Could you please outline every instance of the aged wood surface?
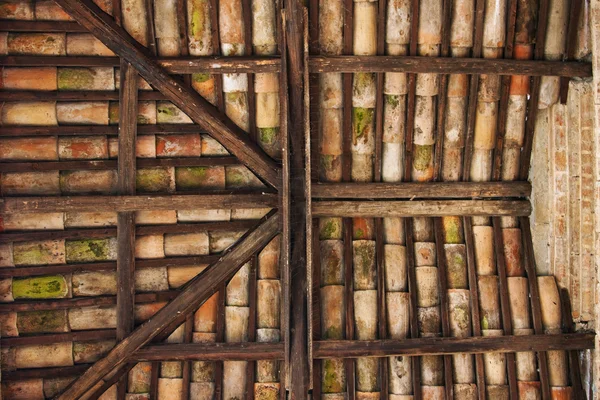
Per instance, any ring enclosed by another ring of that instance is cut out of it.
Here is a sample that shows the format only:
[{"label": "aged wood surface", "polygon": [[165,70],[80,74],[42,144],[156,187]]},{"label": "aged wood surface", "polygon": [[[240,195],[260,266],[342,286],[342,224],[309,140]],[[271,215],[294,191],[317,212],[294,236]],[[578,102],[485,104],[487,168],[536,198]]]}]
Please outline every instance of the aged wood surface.
[{"label": "aged wood surface", "polygon": [[131,356],[130,361],[163,361],[167,360],[172,361],[187,361],[192,360],[215,361],[244,360],[283,360],[284,356],[284,346],[283,342],[277,343],[242,342],[244,343],[196,343],[174,344],[160,344],[147,346],[137,351]]},{"label": "aged wood surface", "polygon": [[331,217],[335,216],[342,217],[422,217],[445,216],[528,216],[531,212],[531,205],[528,200],[426,200],[404,201],[324,201],[313,201],[312,206],[313,217]]},{"label": "aged wood surface", "polygon": [[588,77],[592,75],[591,64],[582,62],[569,62],[533,60],[464,58],[457,58],[406,56],[314,56],[309,59],[310,73],[337,72],[395,72],[418,73],[463,74],[481,74],[518,75],[541,76],[545,75],[575,77]]},{"label": "aged wood surface", "polygon": [[146,210],[215,209],[242,208],[262,208],[277,207],[278,200],[277,195],[266,193],[252,193],[232,191],[217,194],[183,195],[147,195],[125,196],[68,196],[46,197],[25,197],[5,198],[0,200],[0,211],[4,213],[39,212],[70,212],[115,211],[120,212]]},{"label": "aged wood surface", "polygon": [[[218,73],[245,73],[279,72],[280,67],[280,58],[273,56],[239,56],[234,57],[214,56],[206,56],[202,57],[149,58],[171,74],[187,74],[203,72]],[[42,64],[57,66],[86,67],[101,66],[110,67],[118,67],[120,63],[118,57],[74,56],[19,56],[0,56],[0,65],[7,66],[38,66]]]},{"label": "aged wood surface", "polygon": [[126,338],[115,346],[105,357],[98,361],[63,392],[57,399],[71,399],[80,397],[105,375],[116,367],[121,366],[133,353],[151,340],[181,315],[186,315],[196,309],[205,300],[216,291],[219,284],[232,277],[242,264],[271,240],[278,233],[280,220],[278,213],[271,213],[261,225],[246,234],[215,263],[211,265],[186,285],[179,295],[154,315],[154,317],[137,329]]},{"label": "aged wood surface", "polygon": [[312,185],[312,198],[351,199],[399,199],[403,198],[410,199],[419,198],[423,199],[434,198],[482,198],[505,197],[528,197],[531,193],[531,183],[526,182],[461,182],[399,183],[316,183]]},{"label": "aged wood surface", "polygon": [[[66,170],[97,170],[116,169],[118,164],[117,160],[79,160],[77,161],[60,161],[38,162],[12,162],[0,163],[0,172],[22,172],[43,171]],[[155,158],[137,159],[136,166],[142,168],[161,167],[216,166],[239,165],[240,163],[237,158],[228,156],[218,157],[208,157],[172,158]]]},{"label": "aged wood surface", "polygon": [[529,351],[570,350],[581,350],[594,348],[594,334],[586,333],[564,334],[551,335],[540,334],[525,336],[479,336],[463,338],[441,337],[414,338],[399,340],[330,340],[314,342],[314,358],[345,358],[368,357],[442,355],[464,353],[474,354],[478,353],[497,352],[507,353]]},{"label": "aged wood surface", "polygon": [[84,26],[110,49],[135,67],[139,74],[184,112],[189,115],[192,120],[212,133],[221,143],[225,147],[245,165],[274,187],[280,187],[279,166],[267,154],[227,117],[192,89],[184,86],[176,80],[171,77],[149,56],[147,51],[131,38],[124,29],[118,26],[111,17],[106,14],[90,0],[57,0],[58,4],[78,22]]}]

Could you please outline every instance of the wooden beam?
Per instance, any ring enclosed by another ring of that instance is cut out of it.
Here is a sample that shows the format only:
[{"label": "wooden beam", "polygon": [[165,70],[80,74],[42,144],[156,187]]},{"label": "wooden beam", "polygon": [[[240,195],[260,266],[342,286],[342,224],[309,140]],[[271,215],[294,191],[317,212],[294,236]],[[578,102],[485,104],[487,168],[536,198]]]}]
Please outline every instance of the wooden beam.
[{"label": "wooden beam", "polygon": [[90,212],[113,211],[120,212],[146,210],[219,209],[250,208],[262,208],[277,207],[278,202],[277,195],[268,193],[259,193],[230,191],[225,194],[221,192],[217,194],[162,195],[109,196],[67,196],[45,197],[20,197],[0,199],[0,211],[7,214],[16,213],[69,212]]},{"label": "wooden beam", "polygon": [[[174,233],[180,234],[185,233],[194,233],[212,231],[234,231],[247,230],[255,226],[259,220],[245,220],[223,221],[188,223],[153,225],[141,225],[136,227],[136,235],[160,235]],[[75,239],[104,238],[115,237],[117,233],[116,227],[107,227],[105,228],[89,228],[43,231],[29,231],[3,232],[0,236],[0,243],[7,243],[23,241],[50,240]]]},{"label": "wooden beam", "polygon": [[[132,65],[122,59],[120,68],[119,113],[118,158],[118,192],[122,195],[135,195],[136,189],[136,149],[138,102],[138,75]],[[127,212],[119,212],[117,216],[117,274],[116,339],[118,343],[128,336],[135,327],[134,319],[135,277],[135,212],[129,211]],[[128,376],[124,375],[117,383],[118,400],[125,399]]]},{"label": "wooden beam", "polygon": [[[115,101],[119,100],[119,91],[0,91],[0,101]],[[140,91],[139,100],[146,101],[165,100],[166,98],[161,92],[155,91]]]},{"label": "wooden beam", "polygon": [[414,183],[410,182],[402,183],[316,183],[312,185],[312,198],[349,199],[402,199],[457,198],[483,198],[506,197],[528,197],[531,193],[531,184],[525,180],[524,182],[444,182]]},{"label": "wooden beam", "polygon": [[[228,73],[249,73],[280,72],[280,58],[273,56],[242,56],[238,57],[210,56],[203,57],[149,58],[171,74],[188,74],[206,72],[217,74]],[[118,57],[72,56],[0,56],[0,65],[8,67],[34,67],[42,65],[51,65],[61,67],[118,67],[120,63]]]},{"label": "wooden beam", "polygon": [[576,77],[588,77],[592,75],[591,63],[581,62],[544,61],[504,59],[458,58],[407,56],[314,56],[309,58],[310,73],[340,72],[344,73],[369,72],[437,73],[444,74],[485,74],[542,76],[546,75]]},{"label": "wooden beam", "polygon": [[[0,163],[0,172],[22,172],[68,170],[97,170],[116,169],[118,164],[117,160],[79,160],[75,161],[59,161],[37,162],[8,162]],[[170,158],[151,158],[137,159],[136,166],[141,168],[162,167],[185,167],[208,166],[216,166],[239,165],[237,158],[229,156],[217,157],[208,157]]]},{"label": "wooden beam", "polygon": [[[0,136],[27,136],[31,135],[36,136],[61,136],[102,135],[114,136],[118,135],[118,126],[94,125],[74,125],[68,126],[63,125],[61,126],[0,126]],[[208,133],[201,126],[194,124],[151,124],[147,125],[138,125],[138,135],[173,134],[188,134]]]},{"label": "wooden beam", "polygon": [[472,354],[494,352],[500,352],[504,353],[559,350],[581,350],[594,348],[595,333],[581,333],[577,334],[562,334],[550,335],[540,334],[525,336],[478,336],[461,338],[445,337],[410,338],[399,340],[388,339],[384,340],[336,340],[314,341],[313,356],[320,359],[329,358],[385,357],[396,356],[410,356],[441,355],[465,353]]},{"label": "wooden beam", "polygon": [[63,367],[41,368],[21,369],[13,371],[2,371],[2,378],[3,382],[12,381],[19,381],[31,379],[36,379],[70,377],[77,376],[84,372],[91,364],[81,364],[79,365]]},{"label": "wooden beam", "polygon": [[[82,297],[62,299],[47,299],[43,301],[18,301],[7,303],[0,303],[0,312],[16,312],[37,311],[58,310],[82,307],[87,307],[111,305],[116,305],[116,296],[98,296],[96,297]],[[135,303],[151,303],[169,301],[175,298],[180,292],[176,290],[169,290],[171,291],[144,293],[135,294]]]},{"label": "wooden beam", "polygon": [[57,2],[66,12],[124,60],[132,64],[141,76],[151,85],[161,92],[196,123],[213,134],[216,139],[245,165],[254,172],[262,179],[274,187],[280,187],[280,167],[255,142],[251,141],[247,134],[194,90],[183,85],[173,78],[148,55],[148,51],[137,43],[124,29],[117,25],[113,19],[90,0],[57,0]]},{"label": "wooden beam", "polygon": [[408,201],[327,201],[313,201],[312,206],[313,217],[360,217],[364,218],[389,217],[422,217],[445,216],[528,216],[531,212],[531,204],[526,200],[430,200]]},{"label": "wooden beam", "polygon": [[249,232],[224,254],[216,263],[212,264],[185,286],[178,296],[159,311],[152,318],[115,346],[105,357],[98,361],[63,392],[57,399],[67,400],[80,397],[105,375],[114,369],[124,364],[132,354],[148,342],[182,315],[186,315],[195,310],[209,297],[217,290],[218,285],[232,277],[243,263],[247,261],[251,256],[265,246],[278,232],[280,220],[278,213],[271,213],[257,228]]},{"label": "wooden beam", "polygon": [[39,21],[17,20],[10,20],[2,19],[0,22],[1,29],[5,32],[35,32],[50,33],[54,32],[63,33],[65,32],[70,33],[84,33],[88,31],[76,22],[70,21]]},{"label": "wooden beam", "polygon": [[52,343],[59,343],[63,342],[105,340],[114,339],[116,335],[116,330],[112,329],[103,329],[101,330],[73,331],[64,333],[46,334],[31,336],[5,337],[0,339],[0,346],[10,347],[15,346],[36,345]]},{"label": "wooden beam", "polygon": [[188,361],[192,360],[215,361],[246,360],[244,361],[269,360],[284,360],[284,342],[274,343],[244,342],[243,343],[201,343],[167,344],[151,345],[143,348],[137,351],[131,356],[130,361],[138,362],[147,361]]}]

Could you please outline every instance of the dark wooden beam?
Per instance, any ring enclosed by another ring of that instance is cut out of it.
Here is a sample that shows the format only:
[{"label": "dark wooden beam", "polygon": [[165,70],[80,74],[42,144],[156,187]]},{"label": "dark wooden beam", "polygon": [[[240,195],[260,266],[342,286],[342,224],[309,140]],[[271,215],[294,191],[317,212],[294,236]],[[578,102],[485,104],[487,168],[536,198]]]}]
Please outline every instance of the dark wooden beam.
[{"label": "dark wooden beam", "polygon": [[[118,192],[122,195],[135,195],[136,189],[136,149],[138,102],[138,75],[133,66],[122,59],[120,68],[119,115],[118,156]],[[119,212],[117,216],[117,277],[116,338],[118,343],[128,336],[134,328],[135,268],[135,212],[130,211],[126,212]],[[127,374],[117,384],[119,400],[126,398]],[[149,25],[153,25],[152,19]]]},{"label": "dark wooden beam", "polygon": [[[112,305],[116,305],[116,296],[98,296],[96,297],[82,297],[62,299],[38,301],[18,301],[7,303],[0,303],[0,312],[14,312],[37,311],[42,311],[74,308]],[[151,303],[169,301],[173,299],[178,295],[179,291],[175,290],[170,291],[147,293],[141,293],[135,295],[135,303]]]},{"label": "dark wooden beam", "polygon": [[1,30],[7,32],[36,32],[49,33],[56,32],[61,33],[65,32],[70,33],[84,33],[88,31],[76,22],[70,21],[39,21],[17,20],[9,20],[1,19],[0,24]]},{"label": "dark wooden beam", "polygon": [[278,200],[276,194],[262,193],[253,193],[230,191],[230,192],[215,194],[162,195],[110,196],[68,196],[46,197],[20,197],[0,199],[0,211],[9,214],[13,213],[38,212],[88,212],[115,211],[120,212],[144,210],[219,209],[250,208],[262,208],[277,207]]},{"label": "dark wooden beam", "polygon": [[[115,101],[119,100],[119,91],[0,91],[0,101]],[[139,100],[146,101],[165,100],[166,98],[163,94],[157,91],[141,91],[139,95]]]},{"label": "dark wooden beam", "polygon": [[105,13],[91,0],[57,0],[57,2],[66,12],[124,60],[130,63],[147,82],[160,91],[195,122],[214,135],[216,139],[245,165],[266,182],[274,187],[280,187],[280,167],[267,154],[227,117],[196,92],[174,79],[148,55],[148,51],[137,43],[124,29],[117,25],[111,17]]},{"label": "dark wooden beam", "polygon": [[[89,135],[105,135],[114,136],[118,135],[118,126],[114,125],[110,126],[92,125],[72,125],[68,126],[0,126],[0,136],[26,136],[30,135],[39,136],[74,136]],[[188,133],[195,134],[208,132],[200,126],[195,124],[151,124],[147,125],[138,125],[138,135],[163,134],[184,134]]]},{"label": "dark wooden beam", "polygon": [[506,197],[528,197],[531,193],[531,183],[525,182],[461,182],[399,183],[318,183],[312,184],[312,198],[349,199],[418,199],[439,198],[483,198]]},{"label": "dark wooden beam", "polygon": [[[136,227],[136,235],[160,235],[172,233],[182,234],[183,233],[194,233],[212,231],[237,231],[250,229],[257,224],[258,220],[237,220],[233,221],[223,221],[153,225],[140,225]],[[116,227],[108,227],[106,228],[90,228],[59,230],[45,231],[29,231],[3,232],[0,236],[0,243],[6,243],[24,241],[49,240],[76,239],[102,238],[115,237],[117,233]]]},{"label": "dark wooden beam", "polygon": [[[102,271],[113,271],[117,269],[117,261],[110,262],[89,263],[73,264],[66,264],[46,266],[29,266],[10,268],[4,268],[0,269],[0,278],[21,277],[46,275],[55,274],[65,274],[79,272]],[[162,267],[183,267],[191,265],[205,264],[209,264],[216,261],[220,256],[218,253],[211,255],[207,255],[183,257],[175,257],[155,259],[137,260],[135,264],[137,269],[155,268]]]},{"label": "dark wooden beam", "polygon": [[[206,72],[218,74],[227,73],[249,73],[280,72],[280,59],[275,56],[242,56],[238,57],[210,56],[203,57],[150,58],[170,74],[188,74]],[[49,65],[61,67],[118,67],[120,63],[118,57],[72,56],[0,56],[0,65],[10,67],[34,67],[42,65]]]},{"label": "dark wooden beam", "polygon": [[365,218],[388,217],[422,217],[445,216],[528,216],[531,212],[531,206],[528,200],[426,200],[404,201],[326,201],[313,201],[312,206],[313,217],[361,217]]},{"label": "dark wooden beam", "polygon": [[[577,350],[572,350],[568,352],[569,364],[570,379],[573,390],[574,398],[579,399],[586,399],[586,394],[583,385],[579,360],[579,355]],[[575,333],[576,329],[575,325],[573,321],[571,303],[569,291],[564,288],[560,289],[562,320],[563,332],[568,333]]]},{"label": "dark wooden beam", "polygon": [[284,360],[284,345],[282,342],[278,343],[269,343],[245,342],[243,343],[196,343],[174,344],[160,344],[147,346],[137,351],[131,356],[130,361],[140,362],[145,361],[188,361],[192,360],[215,361],[245,360],[249,361],[262,360]]},{"label": "dark wooden beam", "polygon": [[[0,163],[0,172],[24,172],[66,170],[97,170],[116,169],[118,164],[117,160],[79,160],[75,161],[59,161],[37,162],[10,162]],[[217,157],[208,157],[170,158],[145,158],[136,160],[136,166],[140,168],[161,167],[185,167],[208,166],[216,166],[239,165],[237,158],[229,156]]]},{"label": "dark wooden beam", "polygon": [[152,318],[115,346],[105,357],[98,361],[63,392],[56,398],[66,400],[80,397],[109,372],[125,363],[132,354],[148,342],[182,315],[186,315],[195,310],[209,297],[217,290],[218,285],[232,277],[243,263],[268,243],[277,233],[279,229],[280,217],[275,213],[271,213],[257,228],[249,232],[224,254],[216,263],[212,264],[185,286],[178,296],[159,311]]},{"label": "dark wooden beam", "polygon": [[472,354],[494,352],[501,352],[505,353],[539,351],[562,350],[581,350],[594,348],[595,333],[580,333],[578,334],[562,334],[550,335],[540,334],[525,336],[479,336],[462,338],[442,337],[413,338],[398,340],[389,339],[385,340],[330,340],[314,342],[313,354],[314,358],[347,358],[370,357],[409,356],[440,355],[466,353]]},{"label": "dark wooden beam", "polygon": [[394,72],[417,73],[464,74],[485,74],[542,76],[546,75],[572,77],[590,77],[592,73],[591,63],[585,62],[572,62],[531,60],[498,59],[435,57],[401,56],[311,56],[309,60],[310,73],[339,72],[345,73],[358,72]]},{"label": "dark wooden beam", "polygon": [[11,371],[2,371],[2,378],[3,382],[28,380],[29,379],[43,379],[69,377],[77,376],[84,372],[91,364],[81,364],[79,365],[64,367],[42,368],[22,369]]},{"label": "dark wooden beam", "polygon": [[32,345],[36,345],[52,343],[70,342],[77,341],[89,341],[114,339],[116,335],[116,330],[112,329],[104,329],[100,330],[74,331],[62,333],[50,334],[46,334],[31,336],[7,337],[0,338],[0,345],[6,347]]}]

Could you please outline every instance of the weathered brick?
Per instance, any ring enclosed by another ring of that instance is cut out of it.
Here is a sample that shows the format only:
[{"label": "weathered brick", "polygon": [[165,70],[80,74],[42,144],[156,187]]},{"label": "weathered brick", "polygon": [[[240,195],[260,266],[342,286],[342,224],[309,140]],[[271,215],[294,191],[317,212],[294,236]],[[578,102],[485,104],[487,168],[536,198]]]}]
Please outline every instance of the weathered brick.
[{"label": "weathered brick", "polygon": [[1,180],[1,189],[3,195],[56,195],[60,194],[59,177],[59,171],[50,171],[46,172],[2,173]]},{"label": "weathered brick", "polygon": [[202,255],[209,254],[209,238],[206,233],[200,232],[202,233],[178,234],[166,234],[164,240],[164,248],[166,256]]},{"label": "weathered brick", "polygon": [[231,210],[218,209],[216,210],[204,210],[177,210],[177,217],[179,222],[196,222],[219,221],[229,221],[231,218]]},{"label": "weathered brick", "polygon": [[69,328],[67,320],[67,315],[66,310],[48,310],[44,311],[30,311],[17,313],[17,326],[20,334],[43,333],[53,333],[68,332]]},{"label": "weathered brick", "polygon": [[[156,150],[155,135],[138,135],[136,139],[136,158],[156,158]],[[111,158],[118,158],[118,138],[108,138],[109,156]]]},{"label": "weathered brick", "polygon": [[159,167],[155,168],[150,168],[138,169],[136,172],[136,189],[140,192],[173,192],[175,189],[175,172],[173,167]]},{"label": "weathered brick", "polygon": [[66,54],[66,39],[64,33],[9,33],[8,38],[8,51],[10,54],[21,55],[53,55],[57,56]]},{"label": "weathered brick", "polygon": [[0,18],[5,19],[27,20],[31,20],[35,19],[34,14],[33,5],[28,2],[24,1],[14,0],[4,0],[0,6]]},{"label": "weathered brick", "polygon": [[225,182],[226,178],[225,173],[225,167],[219,166],[209,167],[177,167],[175,170],[175,178],[177,190],[188,190],[211,189],[217,190],[220,189],[225,189]]},{"label": "weathered brick", "polygon": [[225,166],[226,182],[226,188],[264,188],[264,184],[247,168],[244,166]]},{"label": "weathered brick", "polygon": [[[151,101],[142,101],[138,103],[138,108],[137,123],[141,125],[152,124],[157,124],[156,107],[155,102]],[[109,124],[118,124],[119,120],[119,103],[114,101],[109,103]]]},{"label": "weathered brick", "polygon": [[[31,368],[54,367],[68,366],[73,365],[72,342],[62,342],[64,343],[59,343],[39,345],[34,345],[18,346],[16,349],[16,362],[17,368]],[[44,354],[44,357],[40,357],[40,354]]]},{"label": "weathered brick", "polygon": [[3,88],[7,90],[49,90],[47,91],[57,90],[57,69],[54,67],[9,68],[5,67],[2,72],[2,80]]},{"label": "weathered brick", "polygon": [[129,373],[128,388],[128,393],[150,393],[150,387],[152,368],[152,364],[149,362],[143,362],[135,365]]},{"label": "weathered brick", "polygon": [[74,273],[72,277],[72,288],[74,296],[90,296],[111,295],[115,295],[117,291],[117,286],[116,273],[113,271],[99,271],[97,272],[90,272]]},{"label": "weathered brick", "polygon": [[163,235],[146,235],[142,236],[137,236],[135,243],[135,258],[142,259],[163,258],[165,254],[164,253],[164,244]]},{"label": "weathered brick", "polygon": [[114,347],[116,341],[112,340],[106,341],[93,341],[77,342],[73,342],[73,356],[75,364],[82,363],[92,363],[98,360]]},{"label": "weathered brick", "polygon": [[106,137],[92,136],[94,137],[60,137],[58,141],[58,150],[60,159],[103,159],[108,158],[108,142]]},{"label": "weathered brick", "polygon": [[10,267],[14,266],[13,257],[13,247],[12,243],[1,243],[0,246],[0,267]]},{"label": "weathered brick", "polygon": [[44,394],[46,398],[53,398],[57,395],[63,392],[66,388],[76,377],[60,377],[58,378],[51,378],[43,380],[43,386]]},{"label": "weathered brick", "polygon": [[[12,293],[12,278],[6,278],[4,279],[0,279],[0,302],[12,302],[14,299]],[[0,356],[0,360],[1,362],[1,358]]]},{"label": "weathered brick", "polygon": [[2,382],[2,394],[4,399],[8,400],[15,399],[13,400],[38,399],[44,399],[43,387],[43,383],[42,379],[30,379],[26,380]]},{"label": "weathered brick", "polygon": [[37,161],[48,160],[54,160],[58,159],[57,148],[57,141],[56,137],[40,137],[38,138],[8,138],[0,139],[0,160],[8,160],[12,161],[19,160],[33,160]]},{"label": "weathered brick", "polygon": [[154,303],[136,304],[134,309],[135,323],[139,324],[148,320],[167,304],[166,302],[157,302],[159,303]]},{"label": "weathered brick", "polygon": [[210,136],[206,134],[201,135],[202,156],[225,156],[229,154],[227,150],[216,140]]},{"label": "weathered brick", "polygon": [[12,284],[12,294],[15,299],[41,299],[64,298],[69,294],[69,289],[66,278],[61,275],[54,275],[52,276],[43,276],[28,278],[14,278]]},{"label": "weathered brick", "polygon": [[92,227],[117,226],[117,212],[79,212],[77,213],[65,213],[65,227],[69,228],[78,227]]},{"label": "weathered brick", "polygon": [[151,225],[156,224],[177,224],[177,212],[174,210],[142,210],[140,211],[136,211],[135,217],[136,221],[136,224],[142,225],[147,224]]},{"label": "weathered brick", "polygon": [[96,101],[98,102],[60,102],[56,104],[56,110],[58,122],[62,124],[81,124],[85,125],[89,124],[96,125],[108,125],[108,102]]},{"label": "weathered brick", "polygon": [[8,231],[13,230],[64,230],[63,213],[37,213],[33,214],[27,213],[22,214],[8,214],[4,216],[3,225],[4,230]]},{"label": "weathered brick", "polygon": [[67,240],[65,244],[66,252],[66,259],[68,263],[80,263],[102,261],[109,261],[116,260],[117,256],[117,242],[116,238],[109,238],[105,239],[93,239]]},{"label": "weathered brick", "polygon": [[231,246],[238,241],[241,236],[246,232],[242,231],[233,232],[225,231],[215,231],[209,233],[210,253],[219,253],[225,250]]},{"label": "weathered brick", "polygon": [[66,39],[66,51],[68,56],[114,56],[114,53],[110,50],[99,40],[91,34],[85,33],[68,33]]},{"label": "weathered brick", "polygon": [[25,242],[19,242],[13,243],[13,258],[14,264],[18,266],[23,265],[38,265],[63,264],[66,262],[65,253],[65,245],[63,240],[49,240],[47,241]]},{"label": "weathered brick", "polygon": [[156,153],[157,157],[199,157],[201,154],[201,140],[199,134],[187,134],[185,135],[160,135],[156,137]]},{"label": "weathered brick", "polygon": [[79,170],[75,171],[60,171],[60,182],[61,192],[64,194],[110,194],[114,193],[116,189],[117,177],[116,171],[112,170],[97,171],[91,170]]},{"label": "weathered brick", "polygon": [[163,101],[159,101],[156,103],[157,111],[157,123],[162,124],[190,124],[194,122],[184,113],[178,108],[170,102]]},{"label": "weathered brick", "polygon": [[68,21],[72,19],[58,4],[51,0],[40,0],[35,2],[35,19],[40,20],[55,20]]},{"label": "weathered brick", "polygon": [[90,90],[99,91],[106,90],[111,91],[115,90],[114,79],[114,71],[112,67],[78,67],[74,68],[66,67],[59,67],[57,81],[59,90],[68,90],[72,91],[83,90]]},{"label": "weathered brick", "polygon": [[170,288],[178,288],[180,287],[196,276],[205,269],[208,265],[199,265],[195,266],[171,267],[168,267],[168,283]]},{"label": "weathered brick", "polygon": [[169,286],[166,267],[162,267],[160,268],[149,268],[139,269],[135,271],[135,287],[137,292],[154,292],[165,291],[169,289]]},{"label": "weathered brick", "polygon": [[116,327],[116,306],[110,306],[108,307],[95,307],[73,308],[68,310],[69,324],[72,330],[110,329]]},{"label": "weathered brick", "polygon": [[0,313],[0,334],[4,337],[12,337],[19,336],[19,332],[17,322],[17,312],[6,312],[4,313]]}]

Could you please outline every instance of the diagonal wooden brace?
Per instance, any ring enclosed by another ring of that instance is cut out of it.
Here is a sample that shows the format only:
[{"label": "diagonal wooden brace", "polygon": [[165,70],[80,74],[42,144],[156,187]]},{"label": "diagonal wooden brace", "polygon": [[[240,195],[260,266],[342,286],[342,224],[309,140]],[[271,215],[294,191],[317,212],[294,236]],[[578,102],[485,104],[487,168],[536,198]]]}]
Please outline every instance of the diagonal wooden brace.
[{"label": "diagonal wooden brace", "polygon": [[144,79],[184,112],[196,123],[208,132],[245,165],[266,182],[276,188],[280,187],[280,166],[272,159],[241,129],[234,124],[231,120],[193,90],[183,85],[172,77],[150,57],[147,50],[137,42],[107,14],[90,0],[55,0],[74,20],[87,29],[117,55],[132,65]]},{"label": "diagonal wooden brace", "polygon": [[149,342],[174,321],[192,312],[196,309],[215,292],[220,284],[230,279],[249,258],[269,243],[272,238],[279,232],[280,222],[279,214],[275,212],[270,214],[255,228],[248,232],[216,262],[208,267],[185,286],[177,297],[170,302],[148,321],[134,331],[120,342],[103,358],[98,361],[68,387],[57,399],[68,400],[80,398],[108,373],[126,363],[133,353]]}]

